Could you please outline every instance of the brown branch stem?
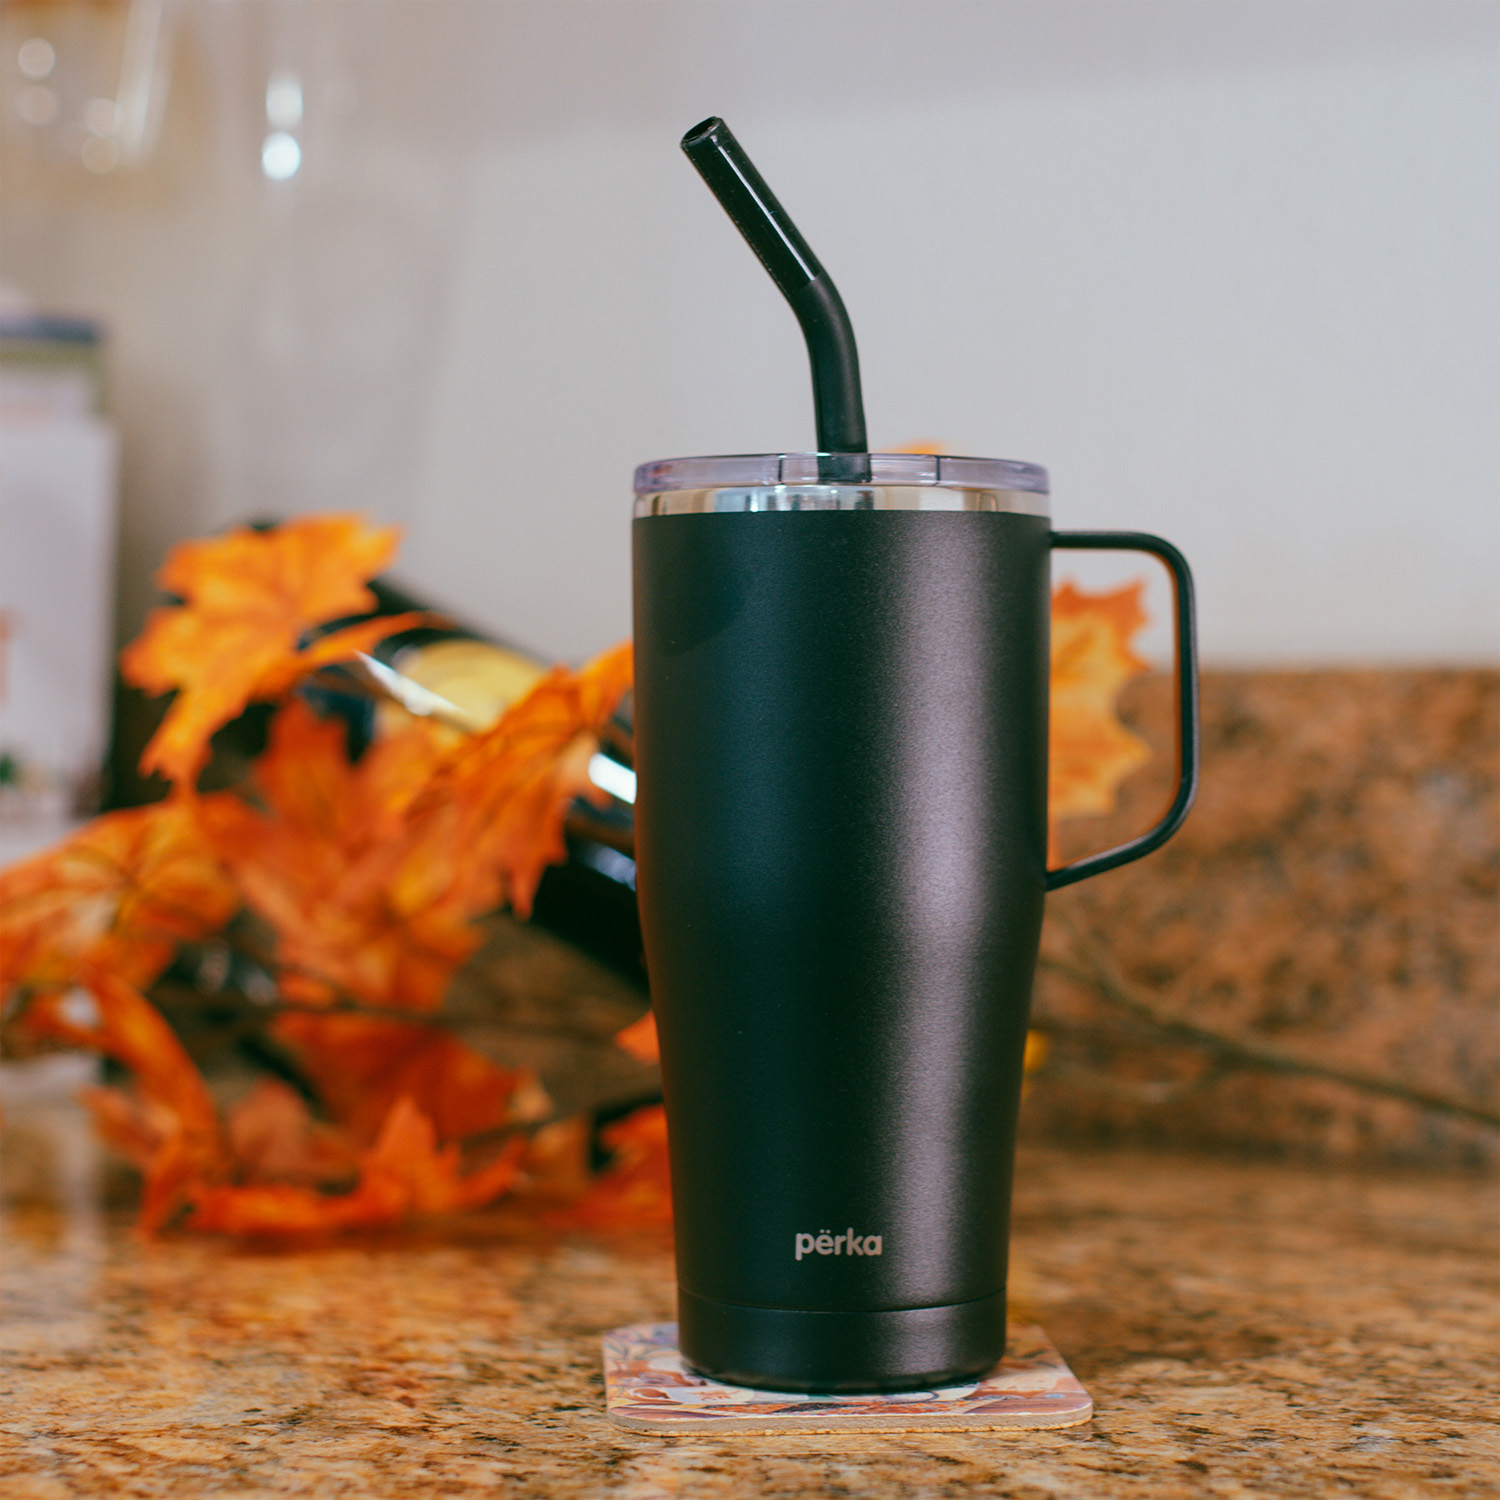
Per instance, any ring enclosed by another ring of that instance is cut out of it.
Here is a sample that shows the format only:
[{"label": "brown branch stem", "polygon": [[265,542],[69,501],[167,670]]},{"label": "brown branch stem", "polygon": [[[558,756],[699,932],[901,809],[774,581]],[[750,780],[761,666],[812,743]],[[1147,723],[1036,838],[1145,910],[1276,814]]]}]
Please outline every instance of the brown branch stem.
[{"label": "brown branch stem", "polygon": [[[183,987],[182,994],[206,1005],[232,1004],[242,1015],[258,1020],[288,1014],[322,1017],[356,1016],[447,1033],[460,1040],[477,1024],[444,1013],[370,1004],[340,995],[327,1004],[278,999],[258,1001],[238,990],[225,990],[206,995]],[[528,1023],[501,1016],[483,1023],[489,1030],[581,1042],[602,1048],[614,1045],[612,1037],[575,1027]]]},{"label": "brown branch stem", "polygon": [[1223,1061],[1278,1074],[1326,1079],[1366,1093],[1395,1099],[1430,1111],[1500,1128],[1500,1111],[1491,1105],[1414,1085],[1392,1076],[1341,1066],[1310,1057],[1263,1040],[1188,1021],[1161,1006],[1146,990],[1121,976],[1097,944],[1080,931],[1076,923],[1058,913],[1057,919],[1067,932],[1078,962],[1044,953],[1038,966],[1089,988],[1108,1003],[1151,1029],[1157,1036],[1205,1051]]}]

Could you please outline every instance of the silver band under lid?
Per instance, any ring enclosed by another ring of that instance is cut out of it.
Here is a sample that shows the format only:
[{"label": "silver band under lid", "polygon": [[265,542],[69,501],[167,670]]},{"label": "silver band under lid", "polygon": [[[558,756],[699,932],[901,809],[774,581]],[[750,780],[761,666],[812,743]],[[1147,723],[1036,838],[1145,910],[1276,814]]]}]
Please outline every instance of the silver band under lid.
[{"label": "silver band under lid", "polygon": [[[799,510],[862,510],[881,509],[1005,511],[1050,516],[1047,473],[1038,466],[1008,461],[921,454],[826,455],[801,453],[693,457],[644,463],[635,471],[636,517],[681,513],[765,512]],[[850,463],[856,467],[857,481],[850,475],[829,472]]]},{"label": "silver band under lid", "polygon": [[1048,497],[1021,491],[911,485],[907,486],[807,485],[741,486],[652,492],[636,496],[633,515],[637,518],[666,515],[728,513],[765,513],[799,511],[872,511],[876,510],[1006,512],[1049,518]]}]

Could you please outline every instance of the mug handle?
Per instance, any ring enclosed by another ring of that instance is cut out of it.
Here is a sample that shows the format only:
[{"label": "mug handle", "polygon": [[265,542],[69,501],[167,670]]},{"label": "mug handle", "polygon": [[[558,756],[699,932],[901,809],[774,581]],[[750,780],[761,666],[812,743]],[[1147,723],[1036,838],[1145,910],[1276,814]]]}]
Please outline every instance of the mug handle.
[{"label": "mug handle", "polygon": [[1120,845],[1046,872],[1046,890],[1052,891],[1133,861],[1159,848],[1180,828],[1197,794],[1200,758],[1200,725],[1194,596],[1192,576],[1185,558],[1171,543],[1148,533],[1100,531],[1052,532],[1051,546],[1065,549],[1136,551],[1153,555],[1165,563],[1173,582],[1175,617],[1178,775],[1176,793],[1164,816],[1148,832]]}]

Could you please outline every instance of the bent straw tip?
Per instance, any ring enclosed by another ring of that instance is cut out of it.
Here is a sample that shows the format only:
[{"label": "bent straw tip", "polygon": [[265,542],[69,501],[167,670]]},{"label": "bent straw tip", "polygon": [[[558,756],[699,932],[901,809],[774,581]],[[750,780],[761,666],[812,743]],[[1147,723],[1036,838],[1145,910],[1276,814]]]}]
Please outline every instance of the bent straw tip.
[{"label": "bent straw tip", "polygon": [[681,147],[685,150],[712,141],[717,132],[726,128],[722,117],[714,116],[701,121],[686,132],[681,141]]}]

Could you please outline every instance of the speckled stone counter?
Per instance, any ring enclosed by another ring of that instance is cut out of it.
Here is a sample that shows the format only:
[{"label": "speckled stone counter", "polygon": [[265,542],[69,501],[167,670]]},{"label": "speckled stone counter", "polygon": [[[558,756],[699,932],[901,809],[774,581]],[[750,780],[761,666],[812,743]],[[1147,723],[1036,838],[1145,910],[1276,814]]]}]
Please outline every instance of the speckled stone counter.
[{"label": "speckled stone counter", "polygon": [[[1164,1013],[1337,1065],[1488,1104],[1500,1094],[1500,1029],[1494,1024],[1500,957],[1500,673],[1478,670],[1211,671],[1203,674],[1203,771],[1200,797],[1180,834],[1152,857],[1049,896],[1047,949],[1065,954],[1067,923],[1093,936],[1123,976],[1141,986]],[[1494,1130],[1319,1079],[1218,1066],[1214,1058],[1145,1035],[1091,991],[1043,969],[1035,1011],[1055,1042],[1049,1064],[1034,1080],[1023,1123],[1038,1141],[1260,1149],[1328,1158],[1500,1166],[1500,1137]],[[1154,760],[1125,785],[1116,814],[1062,824],[1062,853],[1070,858],[1109,846],[1150,825],[1171,794],[1171,683],[1154,675],[1133,683],[1122,704],[1125,717],[1157,747]]]},{"label": "speckled stone counter", "polygon": [[1098,1402],[1092,1425],[1056,1433],[753,1438],[722,1442],[637,1436],[610,1427],[603,1413],[597,1336],[612,1325],[671,1316],[670,1255],[663,1242],[543,1238],[495,1215],[387,1239],[272,1252],[187,1237],[139,1244],[124,1220],[66,1182],[50,1202],[34,1181],[5,1210],[1,1491],[12,1500],[89,1496],[176,1497],[696,1496],[1327,1497],[1493,1496],[1500,1488],[1500,1440],[1492,1424],[1499,1328],[1494,1187],[1478,1177],[1331,1172],[1183,1156],[1026,1151],[1018,1173],[1014,1292],[1021,1311],[1045,1325]]}]

